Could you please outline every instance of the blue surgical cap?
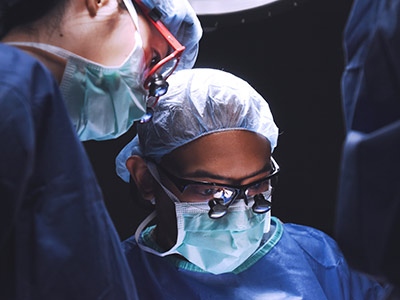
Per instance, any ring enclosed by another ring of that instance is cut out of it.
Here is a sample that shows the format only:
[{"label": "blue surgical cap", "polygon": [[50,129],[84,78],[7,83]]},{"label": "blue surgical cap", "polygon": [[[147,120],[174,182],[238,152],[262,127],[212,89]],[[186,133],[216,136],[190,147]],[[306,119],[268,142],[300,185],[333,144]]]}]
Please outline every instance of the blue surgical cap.
[{"label": "blue surgical cap", "polygon": [[198,43],[202,35],[202,28],[195,12],[187,0],[142,0],[142,3],[146,5],[149,9],[153,9],[155,7],[162,13],[161,20],[168,29],[177,39],[180,43],[186,47],[181,57],[177,70],[192,68],[197,57],[198,51]]},{"label": "blue surgical cap", "polygon": [[154,110],[152,118],[149,122],[137,125],[137,135],[120,153],[116,159],[116,172],[124,181],[128,182],[130,174],[126,167],[126,161],[132,155],[138,155],[159,162],[163,156],[188,143],[210,133],[231,130],[246,130],[260,134],[267,138],[271,145],[272,152],[277,145],[278,129],[275,124],[268,104],[259,93],[243,80],[229,73],[213,69],[187,69],[172,74],[169,81],[169,92],[159,100]]}]

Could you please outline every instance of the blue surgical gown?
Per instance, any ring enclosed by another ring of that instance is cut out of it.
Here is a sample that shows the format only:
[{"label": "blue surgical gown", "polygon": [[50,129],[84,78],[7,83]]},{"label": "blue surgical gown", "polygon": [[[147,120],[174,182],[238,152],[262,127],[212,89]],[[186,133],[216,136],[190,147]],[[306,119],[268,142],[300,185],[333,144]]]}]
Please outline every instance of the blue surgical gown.
[{"label": "blue surgical gown", "polygon": [[136,292],[126,260],[122,252],[117,234],[103,202],[102,195],[84,149],[77,137],[70,121],[56,82],[49,71],[34,58],[15,48],[0,44],[0,226],[0,299],[38,299],[42,300],[77,299],[136,299]]},{"label": "blue surgical gown", "polygon": [[355,0],[344,32],[344,48],[346,56],[346,65],[342,80],[342,89],[344,113],[346,123],[347,135],[344,143],[340,173],[335,236],[350,265],[358,269],[390,282],[400,287],[400,130],[400,0]]},{"label": "blue surgical gown", "polygon": [[264,245],[263,254],[254,262],[252,257],[242,264],[249,266],[241,268],[240,272],[215,275],[190,268],[190,263],[171,257],[161,257],[145,252],[138,247],[134,237],[130,238],[123,242],[124,250],[132,271],[135,283],[139,288],[138,293],[140,299],[201,299],[224,300],[228,299],[243,300],[267,300],[285,299],[322,300],[326,299],[339,300],[373,300],[381,299],[388,291],[375,281],[350,269],[334,241],[322,232],[305,226],[290,224],[282,224],[277,218],[272,218],[271,228],[272,232]]}]

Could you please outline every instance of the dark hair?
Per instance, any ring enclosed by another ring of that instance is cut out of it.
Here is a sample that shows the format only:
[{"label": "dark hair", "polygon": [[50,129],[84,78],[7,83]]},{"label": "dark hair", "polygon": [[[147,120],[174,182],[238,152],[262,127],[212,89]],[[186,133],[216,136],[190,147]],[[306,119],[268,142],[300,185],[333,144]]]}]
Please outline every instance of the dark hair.
[{"label": "dark hair", "polygon": [[0,0],[0,38],[2,38],[7,32],[16,27],[26,25],[31,23],[40,19],[49,13],[53,10],[57,8],[63,8],[65,3],[70,0]]}]

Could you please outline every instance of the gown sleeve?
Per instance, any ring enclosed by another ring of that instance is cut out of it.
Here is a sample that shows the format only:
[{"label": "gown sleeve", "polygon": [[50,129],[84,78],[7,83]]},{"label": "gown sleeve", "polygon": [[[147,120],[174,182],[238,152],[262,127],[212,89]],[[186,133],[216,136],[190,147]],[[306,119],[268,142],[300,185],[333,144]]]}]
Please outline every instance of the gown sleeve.
[{"label": "gown sleeve", "polygon": [[136,290],[125,258],[122,253],[118,235],[106,209],[100,189],[86,153],[73,128],[57,83],[47,69],[31,57],[18,50],[0,45],[0,73],[4,75],[0,77],[0,199],[1,203],[0,216],[0,299],[137,299]]}]

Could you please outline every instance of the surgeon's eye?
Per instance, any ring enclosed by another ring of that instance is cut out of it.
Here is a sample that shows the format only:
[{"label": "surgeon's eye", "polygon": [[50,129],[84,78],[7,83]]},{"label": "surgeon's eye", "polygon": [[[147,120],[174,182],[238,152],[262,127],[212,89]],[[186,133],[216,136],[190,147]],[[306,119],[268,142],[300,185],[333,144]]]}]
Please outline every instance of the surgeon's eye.
[{"label": "surgeon's eye", "polygon": [[154,50],[153,51],[153,55],[149,65],[150,70],[152,68],[161,60],[161,56],[158,51]]},{"label": "surgeon's eye", "polygon": [[247,195],[250,196],[268,191],[270,186],[270,179],[263,181],[259,183],[255,184],[251,186],[247,189]]},{"label": "surgeon's eye", "polygon": [[193,184],[195,185],[190,185],[186,188],[185,193],[185,194],[189,195],[194,198],[196,198],[200,201],[204,201],[208,199],[214,198],[216,194],[217,195],[221,194],[221,189],[219,188],[215,188],[203,185]]},{"label": "surgeon's eye", "polygon": [[199,188],[197,191],[198,194],[204,196],[213,196],[220,193],[221,192],[217,189],[213,188]]}]

